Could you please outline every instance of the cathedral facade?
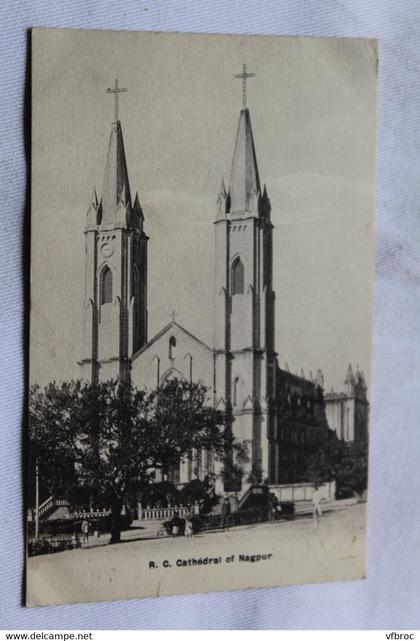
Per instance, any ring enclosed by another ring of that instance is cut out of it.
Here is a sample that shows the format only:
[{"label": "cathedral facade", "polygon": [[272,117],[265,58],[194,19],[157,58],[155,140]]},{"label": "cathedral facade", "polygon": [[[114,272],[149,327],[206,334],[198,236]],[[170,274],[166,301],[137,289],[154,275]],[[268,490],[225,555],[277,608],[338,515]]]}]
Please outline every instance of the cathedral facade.
[{"label": "cathedral facade", "polygon": [[[240,112],[228,187],[222,182],[217,199],[216,215],[213,224],[215,244],[214,264],[213,321],[213,344],[209,346],[176,321],[176,315],[153,337],[148,336],[148,305],[153,305],[153,298],[148,296],[147,254],[148,242],[143,214],[137,193],[132,200],[129,182],[121,124],[117,117],[112,124],[101,197],[94,192],[88,211],[85,232],[85,292],[83,322],[83,354],[80,362],[83,378],[94,381],[116,378],[131,382],[138,388],[153,388],[172,378],[190,381],[201,381],[208,389],[215,407],[230,412],[234,437],[247,446],[250,461],[247,472],[254,477],[274,484],[299,480],[300,451],[328,429],[320,377],[310,381],[279,368],[275,346],[275,294],[273,288],[273,225],[271,221],[271,206],[266,186],[260,181],[249,110],[245,106]],[[171,479],[182,483],[217,472],[217,463],[209,452],[195,452],[190,461],[182,461]]]}]

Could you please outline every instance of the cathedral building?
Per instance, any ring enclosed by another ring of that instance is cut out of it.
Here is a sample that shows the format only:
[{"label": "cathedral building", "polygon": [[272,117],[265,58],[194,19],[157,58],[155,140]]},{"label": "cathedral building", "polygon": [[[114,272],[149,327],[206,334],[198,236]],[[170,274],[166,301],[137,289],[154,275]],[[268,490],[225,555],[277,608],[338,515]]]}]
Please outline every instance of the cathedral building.
[{"label": "cathedral building", "polygon": [[332,388],[330,392],[325,395],[325,399],[326,413],[329,426],[335,431],[339,439],[348,442],[354,441],[359,442],[366,442],[368,437],[369,403],[367,399],[367,387],[364,375],[357,366],[355,375],[350,363],[344,381],[345,391],[337,392]]},{"label": "cathedral building", "polygon": [[[233,435],[247,445],[250,460],[248,472],[256,478],[274,483],[298,481],[303,450],[328,429],[321,379],[307,380],[279,368],[274,339],[275,317],[275,294],[273,288],[273,225],[271,221],[271,205],[266,186],[260,180],[249,109],[244,106],[240,112],[228,187],[221,181],[213,227],[214,239],[213,344],[209,346],[176,321],[176,315],[154,336],[148,337],[148,305],[153,305],[153,296],[148,297],[147,276],[147,258],[148,238],[138,194],[132,199],[125,156],[122,128],[117,112],[111,127],[102,192],[99,198],[94,191],[88,211],[85,232],[86,253],[83,328],[82,378],[94,381],[116,378],[131,382],[138,388],[154,388],[169,379],[200,381],[207,387],[216,407],[231,412]],[[181,461],[179,470],[172,472],[172,480],[184,483],[195,477],[202,478],[218,468],[210,452],[195,452],[191,461]]]}]

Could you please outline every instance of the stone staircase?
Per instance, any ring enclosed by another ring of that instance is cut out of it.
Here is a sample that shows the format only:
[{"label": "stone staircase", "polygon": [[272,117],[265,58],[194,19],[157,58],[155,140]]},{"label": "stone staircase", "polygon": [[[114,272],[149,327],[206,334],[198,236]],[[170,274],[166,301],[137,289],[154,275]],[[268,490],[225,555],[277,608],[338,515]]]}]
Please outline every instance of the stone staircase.
[{"label": "stone staircase", "polygon": [[[217,502],[212,507],[209,514],[213,515],[222,514],[222,507],[224,500],[225,496],[217,496]],[[238,511],[240,509],[239,504],[239,500],[237,499],[229,493],[226,493],[229,497],[231,505],[231,513]]]},{"label": "stone staircase", "polygon": [[69,506],[68,502],[64,499],[50,496],[44,502],[40,504],[39,509],[39,515],[41,520],[53,520],[64,519],[68,517],[69,513]]},{"label": "stone staircase", "polygon": [[222,509],[222,505],[224,498],[222,497],[218,497],[218,501],[212,507],[209,513],[210,514],[221,514]]}]

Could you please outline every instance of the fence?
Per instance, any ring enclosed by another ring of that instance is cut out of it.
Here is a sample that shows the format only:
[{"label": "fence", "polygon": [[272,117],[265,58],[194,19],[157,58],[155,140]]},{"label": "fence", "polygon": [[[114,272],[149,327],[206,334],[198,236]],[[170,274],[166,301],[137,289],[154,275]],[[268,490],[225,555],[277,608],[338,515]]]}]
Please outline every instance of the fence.
[{"label": "fence", "polygon": [[197,529],[202,530],[224,529],[227,525],[229,527],[267,521],[269,518],[269,508],[259,508],[254,510],[245,510],[242,512],[233,513],[228,516],[224,516],[221,514],[212,514],[204,516],[200,516],[197,522]]},{"label": "fence", "polygon": [[[270,485],[270,492],[274,493],[279,502],[295,502],[311,501],[313,496],[314,488],[314,484],[304,483],[297,483],[299,484]],[[331,501],[335,499],[336,484],[334,480],[323,484],[319,486],[320,499]]]},{"label": "fence", "polygon": [[103,509],[101,510],[77,511],[70,512],[68,516],[69,519],[87,519],[85,520],[103,518],[111,514],[111,509]]},{"label": "fence", "polygon": [[199,504],[195,503],[192,507],[186,506],[176,506],[160,508],[143,508],[140,504],[138,507],[138,520],[165,520],[170,519],[177,513],[178,517],[184,518],[192,513],[193,514],[199,514]]}]

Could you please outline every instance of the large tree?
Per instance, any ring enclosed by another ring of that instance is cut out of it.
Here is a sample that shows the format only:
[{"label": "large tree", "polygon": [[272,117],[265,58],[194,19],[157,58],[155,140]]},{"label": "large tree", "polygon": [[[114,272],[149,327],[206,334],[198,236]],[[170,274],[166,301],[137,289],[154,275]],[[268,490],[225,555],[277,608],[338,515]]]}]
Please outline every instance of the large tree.
[{"label": "large tree", "polygon": [[367,442],[345,442],[338,439],[335,432],[330,431],[324,440],[319,443],[309,458],[307,472],[307,480],[319,482],[335,480],[337,484],[337,488],[347,488],[359,494],[365,490],[367,486],[368,476],[368,453]]},{"label": "large tree", "polygon": [[222,457],[227,441],[231,444],[224,415],[210,406],[207,389],[200,383],[189,383],[172,380],[155,390],[148,392],[114,381],[91,384],[74,381],[59,385],[52,383],[44,389],[33,387],[30,391],[30,442],[29,455],[31,468],[39,461],[42,472],[41,480],[51,493],[73,485],[90,488],[97,496],[106,497],[112,509],[112,542],[119,542],[121,529],[120,516],[124,498],[150,480],[156,467],[166,469],[179,463],[182,458],[190,456],[193,450],[210,449]]},{"label": "large tree", "polygon": [[61,494],[65,489],[76,482],[74,438],[73,437],[74,410],[81,394],[81,384],[76,382],[66,382],[59,386],[54,382],[41,389],[37,384],[31,387],[29,395],[29,431],[28,466],[28,499],[33,505],[35,488],[35,467],[38,462],[41,501],[53,494]]}]

